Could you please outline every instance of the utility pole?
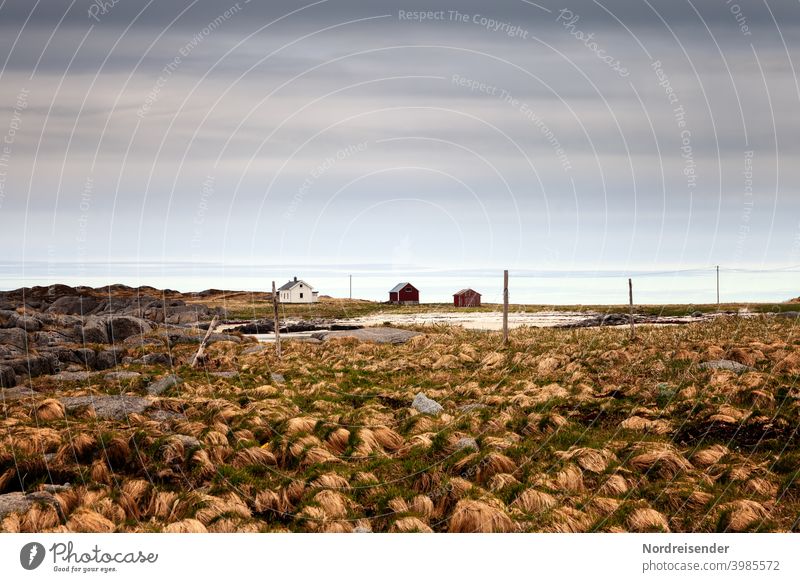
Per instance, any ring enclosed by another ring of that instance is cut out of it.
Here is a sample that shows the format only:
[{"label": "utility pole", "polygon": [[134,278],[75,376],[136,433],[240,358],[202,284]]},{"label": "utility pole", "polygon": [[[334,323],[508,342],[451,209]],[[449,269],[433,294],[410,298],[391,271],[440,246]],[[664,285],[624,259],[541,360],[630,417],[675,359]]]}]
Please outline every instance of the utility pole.
[{"label": "utility pole", "polygon": [[349,298],[352,299],[352,274],[350,274],[349,277],[349,283],[350,287]]},{"label": "utility pole", "polygon": [[503,299],[504,303],[503,310],[503,343],[508,345],[508,320],[509,298],[509,292],[508,288],[509,274],[508,270],[504,270],[504,282]]},{"label": "utility pole", "polygon": [[716,268],[716,280],[717,302],[717,306],[719,312],[720,304],[720,288],[719,269],[719,265],[717,265]]},{"label": "utility pole", "polygon": [[629,314],[631,334],[631,340],[635,340],[635,333],[634,312],[633,297],[632,284],[632,280],[630,277],[628,281],[629,285]]}]

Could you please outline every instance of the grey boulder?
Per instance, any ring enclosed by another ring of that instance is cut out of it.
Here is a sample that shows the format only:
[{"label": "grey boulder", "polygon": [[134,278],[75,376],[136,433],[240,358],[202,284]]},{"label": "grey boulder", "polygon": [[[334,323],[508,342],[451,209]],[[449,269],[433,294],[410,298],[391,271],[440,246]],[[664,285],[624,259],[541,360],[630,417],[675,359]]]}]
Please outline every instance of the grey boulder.
[{"label": "grey boulder", "polygon": [[97,308],[98,304],[97,300],[90,296],[74,296],[70,295],[60,297],[53,302],[46,310],[50,313],[76,315],[85,315]]},{"label": "grey boulder", "polygon": [[142,397],[127,395],[99,395],[95,396],[87,395],[88,396],[67,397],[60,399],[67,411],[72,412],[86,406],[93,407],[97,418],[107,419],[122,420],[131,414],[141,414],[152,404],[151,400]]},{"label": "grey boulder", "polygon": [[104,377],[106,381],[123,381],[135,379],[140,377],[142,375],[138,372],[130,371],[121,370],[123,371],[116,371],[107,373]]},{"label": "grey boulder", "polygon": [[32,332],[39,331],[42,327],[41,321],[29,315],[23,315],[14,313],[9,322],[15,327],[22,329],[28,332]]},{"label": "grey boulder", "polygon": [[38,393],[25,386],[19,386],[0,390],[0,402],[15,400],[37,396]]},{"label": "grey boulder", "polygon": [[121,363],[125,352],[124,348],[113,348],[102,352],[98,352],[95,359],[95,365],[96,369],[101,370],[112,368]]},{"label": "grey boulder", "polygon": [[155,353],[151,353],[144,355],[141,359],[143,364],[148,365],[153,365],[172,366],[172,360],[169,354],[161,352],[157,352]]},{"label": "grey boulder", "polygon": [[111,343],[120,342],[132,336],[143,335],[151,331],[152,327],[150,323],[143,319],[131,316],[115,316],[109,317],[108,330]]},{"label": "grey boulder", "polygon": [[9,366],[4,364],[0,364],[0,388],[8,388],[12,387],[16,385],[16,374],[13,368]]},{"label": "grey boulder", "polygon": [[51,377],[55,380],[69,382],[80,382],[89,380],[94,374],[92,372],[84,371],[64,371]]},{"label": "grey boulder", "polygon": [[79,328],[82,341],[88,344],[94,343],[97,344],[104,344],[109,343],[108,326],[108,322],[103,318],[95,316],[89,316]]},{"label": "grey boulder", "polygon": [[171,388],[177,386],[183,382],[181,378],[173,374],[171,374],[149,385],[146,390],[149,395],[157,396],[165,392]]},{"label": "grey boulder", "polygon": [[322,341],[326,341],[338,338],[353,338],[362,341],[366,341],[380,343],[401,344],[420,334],[416,332],[388,327],[375,327],[350,330],[328,331],[319,332],[311,334],[312,338]]},{"label": "grey boulder", "polygon": [[455,451],[465,450],[469,450],[478,451],[479,447],[477,442],[474,438],[470,437],[465,437],[460,439],[456,442],[455,447]]},{"label": "grey boulder", "polygon": [[752,368],[741,363],[730,360],[715,360],[701,363],[698,367],[702,369],[721,370],[734,371],[732,372],[741,373],[752,369]]},{"label": "grey boulder", "polygon": [[10,328],[6,329],[0,329],[0,344],[12,346],[24,351],[27,346],[27,334],[23,329],[17,328]]},{"label": "grey boulder", "polygon": [[786,311],[784,312],[780,312],[776,314],[779,317],[784,318],[795,319],[800,318],[800,312],[796,311]]},{"label": "grey boulder", "polygon": [[14,513],[25,513],[32,507],[37,504],[48,504],[53,505],[62,523],[66,522],[61,505],[51,493],[46,491],[39,491],[30,493],[16,492],[8,493],[0,496],[0,519]]},{"label": "grey boulder", "polygon": [[438,415],[443,411],[443,407],[439,403],[434,400],[429,398],[422,393],[418,393],[414,398],[412,402],[412,408],[423,414]]}]

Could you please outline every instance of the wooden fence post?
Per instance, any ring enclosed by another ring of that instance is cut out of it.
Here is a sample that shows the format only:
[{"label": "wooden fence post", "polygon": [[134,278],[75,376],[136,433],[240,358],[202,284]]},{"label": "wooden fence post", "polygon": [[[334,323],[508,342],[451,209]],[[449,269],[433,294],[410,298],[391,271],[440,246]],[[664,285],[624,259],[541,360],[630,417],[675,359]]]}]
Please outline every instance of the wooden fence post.
[{"label": "wooden fence post", "polygon": [[281,342],[280,337],[279,309],[278,305],[279,301],[275,281],[272,281],[273,309],[274,307],[274,328],[276,348],[276,352],[279,359],[282,358]]},{"label": "wooden fence post", "polygon": [[197,364],[201,362],[204,355],[205,347],[210,337],[217,322],[218,317],[215,315],[210,323],[205,335],[201,342],[197,351],[190,365],[191,369],[197,366]]},{"label": "wooden fence post", "polygon": [[504,280],[503,299],[504,303],[503,310],[503,343],[506,344],[508,343],[508,320],[509,298],[509,292],[508,288],[509,274],[508,270],[504,270]]},{"label": "wooden fence post", "polygon": [[631,336],[631,340],[635,339],[635,334],[634,311],[633,297],[632,284],[632,280],[630,277],[628,281],[629,285],[629,306],[630,310],[629,315],[630,320]]}]

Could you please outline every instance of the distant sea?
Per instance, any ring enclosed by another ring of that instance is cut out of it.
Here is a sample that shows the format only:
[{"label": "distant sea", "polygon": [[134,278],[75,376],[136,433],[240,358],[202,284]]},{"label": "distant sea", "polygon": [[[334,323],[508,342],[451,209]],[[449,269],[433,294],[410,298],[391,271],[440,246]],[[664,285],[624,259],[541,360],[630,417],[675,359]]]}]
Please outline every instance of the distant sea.
[{"label": "distant sea", "polygon": [[[269,291],[273,279],[279,286],[294,276],[304,279],[323,295],[339,298],[350,297],[350,274],[352,274],[352,298],[384,301],[388,298],[388,290],[400,282],[410,281],[420,290],[422,302],[449,302],[457,290],[469,287],[483,294],[483,302],[502,303],[502,270],[438,270],[415,267],[384,269],[359,266],[315,266],[291,268],[287,266],[117,262],[113,263],[59,263],[31,262],[26,263],[0,263],[0,289],[6,290],[26,286],[42,286],[56,283],[97,287],[118,283],[134,286],[146,285],[189,292],[212,288],[251,291]],[[633,278],[635,304],[716,303],[716,276],[713,268],[668,271],[624,270],[544,271],[510,269],[510,299],[512,303],[569,305],[574,304],[622,304],[628,301],[627,277]],[[722,302],[781,302],[800,295],[800,269],[726,269],[720,271],[720,293]]]}]

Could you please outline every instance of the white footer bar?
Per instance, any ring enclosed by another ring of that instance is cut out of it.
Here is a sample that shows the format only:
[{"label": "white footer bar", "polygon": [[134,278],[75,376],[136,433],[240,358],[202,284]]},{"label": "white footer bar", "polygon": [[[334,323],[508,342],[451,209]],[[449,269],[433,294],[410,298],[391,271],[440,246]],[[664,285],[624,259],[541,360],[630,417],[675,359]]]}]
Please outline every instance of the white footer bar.
[{"label": "white footer bar", "polygon": [[662,580],[799,580],[800,538],[795,534],[479,534],[29,534],[0,534],[0,570],[3,580],[97,579],[118,581],[167,580],[184,579],[188,582],[203,580],[323,580],[327,582],[353,582],[363,580],[450,580],[467,581],[564,579],[569,580]]}]

